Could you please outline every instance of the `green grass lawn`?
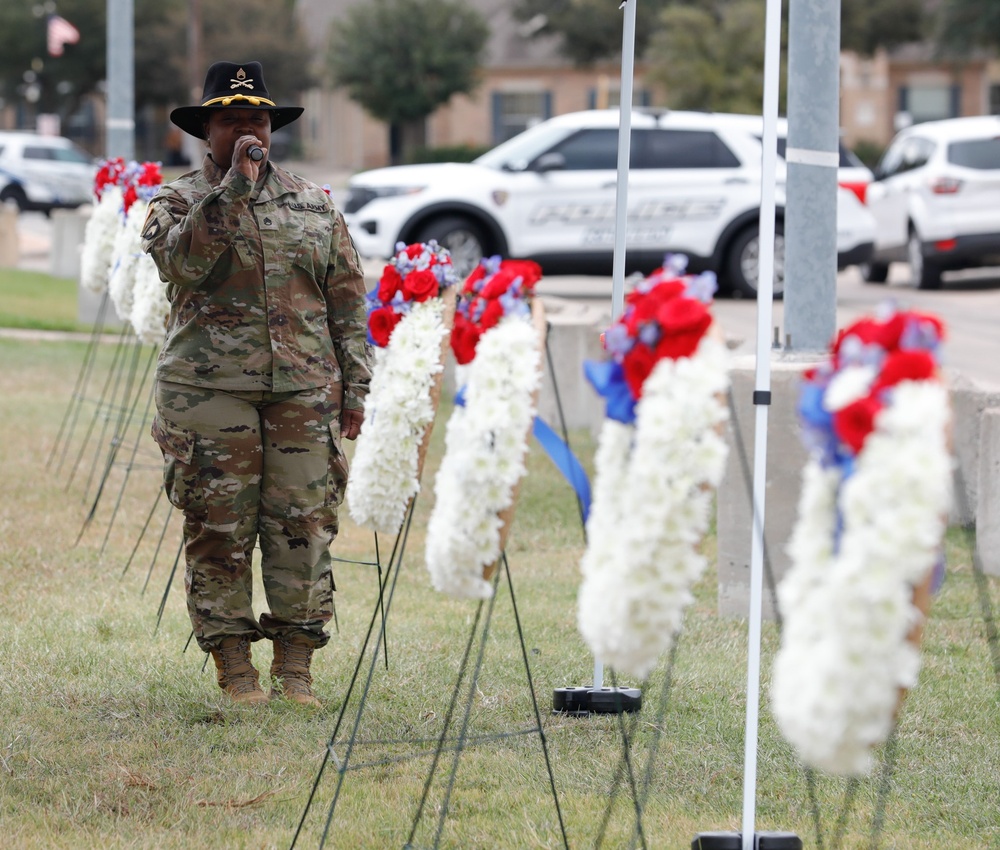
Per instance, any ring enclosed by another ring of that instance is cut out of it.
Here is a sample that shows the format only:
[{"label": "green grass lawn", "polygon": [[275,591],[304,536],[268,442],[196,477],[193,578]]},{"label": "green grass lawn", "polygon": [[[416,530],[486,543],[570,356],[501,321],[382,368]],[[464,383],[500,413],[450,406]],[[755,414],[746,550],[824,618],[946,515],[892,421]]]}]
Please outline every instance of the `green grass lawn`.
[{"label": "green grass lawn", "polygon": [[44,273],[12,269],[0,269],[0,327],[68,331],[87,331],[89,327],[78,322],[77,293],[78,285],[75,280],[54,277]]},{"label": "green grass lawn", "polygon": [[[227,705],[196,648],[183,651],[190,632],[180,575],[174,580],[158,630],[155,617],[178,547],[178,517],[167,523],[162,499],[144,536],[141,530],[157,500],[160,460],[137,407],[91,523],[76,542],[100,479],[117,417],[131,408],[101,392],[117,347],[102,345],[92,377],[71,409],[70,400],[87,349],[85,343],[1,341],[0,422],[3,495],[0,501],[0,598],[3,602],[0,648],[0,831],[8,847],[51,850],[150,848],[288,848],[306,803],[377,603],[375,567],[342,563],[336,571],[339,631],[315,661],[316,690],[326,706],[317,713],[278,703],[251,710]],[[968,534],[955,528],[948,538],[948,575],[924,634],[922,677],[901,710],[894,772],[885,784],[878,772],[860,781],[845,812],[846,780],[818,775],[815,782],[825,848],[830,848],[842,814],[843,848],[1000,848],[1000,710],[982,603],[1000,606],[1000,583],[988,578],[981,596],[970,562]],[[339,777],[343,778],[327,848],[402,848],[410,831],[477,607],[433,592],[421,557],[447,410],[442,408],[387,622],[389,665],[363,658],[359,690],[372,678],[347,772],[328,766],[297,847],[317,848]],[[635,816],[626,788],[612,794],[623,742],[617,717],[570,718],[548,714],[553,688],[590,682],[593,664],[575,626],[582,538],[575,499],[534,444],[509,545],[509,562],[569,847],[594,848],[608,802],[614,800],[602,847],[633,849]],[[662,712],[658,703],[667,671],[662,665],[646,683],[632,754],[640,784],[655,737],[660,736],[642,821],[647,848],[686,848],[697,832],[741,828],[747,623],[717,617],[713,539],[705,543],[713,566],[697,585],[672,668],[670,697]],[[535,723],[509,592],[500,586],[468,719],[471,745],[462,752],[437,846],[448,848],[557,848],[563,845],[538,735],[520,733]],[[757,829],[796,831],[810,848],[819,846],[806,776],[777,731],[764,699],[760,718]],[[447,750],[431,787],[413,846],[433,847],[456,753]],[[374,536],[353,526],[344,510],[335,556],[364,562],[374,559]],[[355,695],[333,750],[342,764],[358,712]],[[764,694],[777,639],[774,623],[764,625]],[[575,434],[573,447],[588,466],[594,449],[588,434]],[[258,666],[266,669],[271,653],[263,642],[253,647]],[[57,443],[65,412],[79,412]],[[874,819],[883,816],[879,843],[871,842]],[[137,385],[150,353],[139,351]],[[379,540],[380,556],[387,561],[392,541]]]}]

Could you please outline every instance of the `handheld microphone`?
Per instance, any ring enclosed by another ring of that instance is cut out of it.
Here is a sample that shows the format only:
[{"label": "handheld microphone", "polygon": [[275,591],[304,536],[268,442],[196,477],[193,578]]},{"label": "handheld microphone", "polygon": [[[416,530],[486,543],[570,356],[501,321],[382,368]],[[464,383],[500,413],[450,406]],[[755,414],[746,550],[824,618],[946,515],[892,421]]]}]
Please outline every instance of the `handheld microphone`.
[{"label": "handheld microphone", "polygon": [[248,149],[248,155],[251,160],[255,162],[260,162],[264,156],[264,152],[262,148],[256,145],[251,145]]}]

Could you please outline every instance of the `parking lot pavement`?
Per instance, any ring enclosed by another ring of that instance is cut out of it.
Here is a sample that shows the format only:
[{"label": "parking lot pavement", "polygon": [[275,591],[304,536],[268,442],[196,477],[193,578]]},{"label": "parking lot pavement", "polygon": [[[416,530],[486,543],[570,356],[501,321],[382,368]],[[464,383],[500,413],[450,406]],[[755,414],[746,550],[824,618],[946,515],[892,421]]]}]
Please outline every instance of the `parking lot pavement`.
[{"label": "parking lot pavement", "polygon": [[[918,290],[910,283],[908,265],[892,264],[888,284],[878,285],[865,284],[853,266],[839,273],[837,285],[837,327],[841,327],[862,315],[873,313],[884,300],[893,299],[904,307],[932,312],[943,318],[948,330],[944,353],[945,365],[994,390],[1000,387],[1000,268],[947,273],[941,290]],[[553,321],[577,322],[603,326],[611,321],[612,281],[610,277],[569,275],[543,277],[536,290],[545,298]],[[713,310],[734,352],[750,355],[756,351],[757,312],[754,300],[718,297]],[[21,245],[20,268],[50,272],[51,221],[40,213],[23,213],[18,216],[18,232]],[[775,327],[783,340],[783,302],[773,304],[773,327],[762,331],[772,340]],[[384,261],[369,258],[363,262],[368,282],[373,286],[381,274]]]}]

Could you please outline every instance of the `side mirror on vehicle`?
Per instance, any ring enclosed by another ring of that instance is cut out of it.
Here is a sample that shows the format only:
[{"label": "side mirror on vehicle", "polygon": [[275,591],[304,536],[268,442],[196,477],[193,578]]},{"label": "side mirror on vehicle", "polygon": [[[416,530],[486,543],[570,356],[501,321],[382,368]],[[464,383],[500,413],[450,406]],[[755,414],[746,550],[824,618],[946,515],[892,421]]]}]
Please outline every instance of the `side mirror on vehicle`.
[{"label": "side mirror on vehicle", "polygon": [[543,173],[553,170],[560,170],[566,168],[566,160],[564,154],[557,152],[550,152],[540,155],[532,166],[532,170]]}]

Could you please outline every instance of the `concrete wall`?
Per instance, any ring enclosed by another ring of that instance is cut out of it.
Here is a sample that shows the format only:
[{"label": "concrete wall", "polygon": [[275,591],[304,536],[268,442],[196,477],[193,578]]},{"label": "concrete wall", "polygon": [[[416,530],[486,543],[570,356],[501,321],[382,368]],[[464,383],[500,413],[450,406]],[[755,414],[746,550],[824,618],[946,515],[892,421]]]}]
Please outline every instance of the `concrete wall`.
[{"label": "concrete wall", "polygon": [[556,391],[568,429],[585,428],[596,434],[600,429],[604,416],[604,403],[583,376],[583,364],[585,360],[600,360],[605,357],[600,342],[600,335],[611,321],[603,310],[594,310],[554,300],[546,300],[549,326],[548,348],[552,363],[544,363],[544,375],[539,400],[538,414],[559,433],[561,428]]},{"label": "concrete wall", "polygon": [[1000,576],[1000,407],[984,410],[980,418],[977,533],[976,540],[978,558],[983,571],[991,575]]},{"label": "concrete wall", "polygon": [[[729,452],[725,474],[717,494],[718,604],[720,615],[731,617],[748,616],[753,513],[752,508],[753,471],[755,460],[756,409],[752,402],[755,383],[755,369],[753,356],[734,357],[731,371],[732,403],[726,436]],[[776,586],[790,564],[784,548],[796,520],[801,474],[807,456],[800,439],[796,405],[801,372],[818,361],[816,357],[778,355],[771,362],[771,383],[772,402],[767,411],[767,471],[763,509],[765,569],[769,566]],[[763,603],[764,617],[773,618],[776,608],[765,572]]]},{"label": "concrete wall", "polygon": [[20,258],[20,249],[17,228],[18,209],[15,203],[2,203],[0,207],[0,268],[16,268]]},{"label": "concrete wall", "polygon": [[955,492],[950,521],[956,524],[967,525],[975,522],[978,514],[979,493],[981,474],[980,459],[981,434],[984,410],[1000,407],[1000,392],[988,391],[982,388],[975,382],[961,374],[948,374],[953,414],[953,445],[956,462],[955,471]]},{"label": "concrete wall", "polygon": [[[978,552],[985,571],[1000,576],[1000,394],[987,391],[962,375],[948,375],[953,413],[953,441],[955,460],[955,496],[951,522],[963,524],[976,523]],[[752,492],[756,412],[752,402],[754,383],[753,357],[735,358],[731,375],[733,406],[727,436],[730,453],[718,496],[718,608],[721,616],[744,617],[748,615],[752,534]],[[773,619],[776,609],[767,573],[768,563],[776,587],[790,565],[785,549],[796,521],[802,470],[806,460],[795,409],[801,372],[816,359],[778,355],[771,362],[772,403],[767,416],[767,467],[764,510],[765,575],[763,601],[763,616]]]},{"label": "concrete wall", "polygon": [[[51,212],[51,243],[49,255],[49,271],[53,276],[76,280],[80,279],[81,257],[87,223],[93,210],[89,204],[76,209],[58,209]],[[99,319],[102,329],[121,329],[124,324],[110,304],[105,307],[102,318],[101,307],[104,296],[93,293],[79,285],[77,290],[78,320],[82,325],[95,325]]]},{"label": "concrete wall", "polygon": [[52,241],[50,258],[51,266],[50,271],[53,276],[71,279],[79,279],[80,271],[80,260],[86,226],[93,208],[89,204],[76,209],[61,209],[53,210],[50,216]]}]

